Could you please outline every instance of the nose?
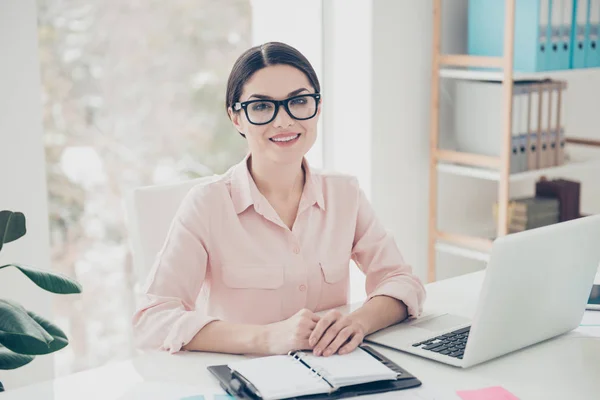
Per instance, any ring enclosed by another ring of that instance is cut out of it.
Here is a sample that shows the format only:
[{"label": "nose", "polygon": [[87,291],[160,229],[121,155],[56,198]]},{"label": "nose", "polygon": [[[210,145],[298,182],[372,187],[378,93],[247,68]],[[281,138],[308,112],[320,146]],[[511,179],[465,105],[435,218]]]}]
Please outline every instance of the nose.
[{"label": "nose", "polygon": [[283,104],[279,104],[279,109],[275,118],[273,122],[274,126],[274,127],[281,128],[285,128],[294,124],[294,120],[288,113],[286,109]]}]

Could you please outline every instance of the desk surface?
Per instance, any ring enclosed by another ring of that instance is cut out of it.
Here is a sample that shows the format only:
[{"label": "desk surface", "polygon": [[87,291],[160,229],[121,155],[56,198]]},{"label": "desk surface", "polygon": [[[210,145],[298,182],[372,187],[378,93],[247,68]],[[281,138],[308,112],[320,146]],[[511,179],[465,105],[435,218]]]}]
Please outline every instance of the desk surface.
[{"label": "desk surface", "polygon": [[[442,388],[446,394],[457,390],[474,389],[492,386],[502,386],[521,399],[600,399],[600,339],[590,337],[576,330],[567,334],[514,353],[465,370],[449,366],[415,356],[375,346],[381,352],[419,378],[423,383],[423,388]],[[13,390],[0,394],[0,400],[45,399],[61,400],[100,399],[104,400],[117,399],[144,398],[143,391],[148,390],[156,394],[161,388],[167,392],[184,396],[196,393],[222,393],[217,382],[206,369],[207,365],[222,364],[244,357],[220,354],[182,352],[174,355],[163,353],[149,353],[134,359]],[[485,272],[477,272],[427,285],[428,298],[426,304],[426,312],[437,312],[442,305],[446,311],[471,317],[475,311],[476,301]]]}]

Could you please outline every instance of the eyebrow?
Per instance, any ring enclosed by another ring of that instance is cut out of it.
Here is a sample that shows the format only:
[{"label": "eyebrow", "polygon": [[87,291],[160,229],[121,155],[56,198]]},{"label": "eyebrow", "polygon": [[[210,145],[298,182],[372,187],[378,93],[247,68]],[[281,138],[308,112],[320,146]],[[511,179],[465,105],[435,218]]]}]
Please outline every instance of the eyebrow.
[{"label": "eyebrow", "polygon": [[[272,101],[273,97],[267,95],[257,94],[253,94],[247,98],[249,100],[254,97],[254,98],[261,99],[268,99]],[[305,88],[301,88],[288,93],[287,97],[292,97],[299,94],[304,91],[308,91],[309,90]]]}]

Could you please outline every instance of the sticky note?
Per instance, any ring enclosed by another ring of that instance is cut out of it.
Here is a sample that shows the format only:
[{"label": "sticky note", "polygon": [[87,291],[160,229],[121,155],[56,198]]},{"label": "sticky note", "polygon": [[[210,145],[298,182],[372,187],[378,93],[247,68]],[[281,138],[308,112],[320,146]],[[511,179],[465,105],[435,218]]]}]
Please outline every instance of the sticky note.
[{"label": "sticky note", "polygon": [[204,396],[202,395],[195,395],[193,396],[192,396],[181,398],[181,400],[205,400]]},{"label": "sticky note", "polygon": [[456,391],[459,397],[464,400],[519,400],[518,398],[502,387],[496,386],[482,389],[472,390]]},{"label": "sticky note", "polygon": [[214,396],[214,400],[227,400],[234,399],[234,397],[227,395],[218,394]]}]

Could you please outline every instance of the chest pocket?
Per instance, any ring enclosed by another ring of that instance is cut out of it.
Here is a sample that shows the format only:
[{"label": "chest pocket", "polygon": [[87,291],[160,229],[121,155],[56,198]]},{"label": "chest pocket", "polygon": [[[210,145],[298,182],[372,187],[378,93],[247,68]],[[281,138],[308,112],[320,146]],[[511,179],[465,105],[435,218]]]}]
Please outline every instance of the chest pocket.
[{"label": "chest pocket", "polygon": [[319,263],[323,276],[324,280],[329,284],[334,284],[339,282],[346,278],[349,274],[349,261],[347,262],[334,262],[336,263],[321,262]]},{"label": "chest pocket", "polygon": [[278,289],[284,284],[284,271],[282,265],[274,265],[270,266],[260,265],[238,265],[232,266],[224,265],[222,268],[222,275],[223,283],[228,287],[236,289]]}]

